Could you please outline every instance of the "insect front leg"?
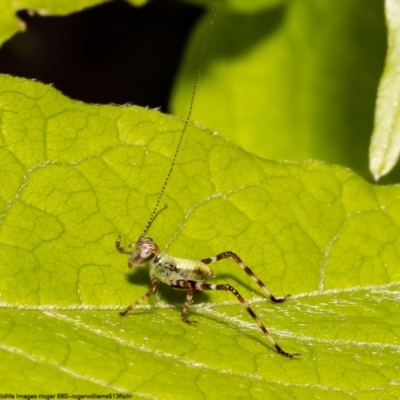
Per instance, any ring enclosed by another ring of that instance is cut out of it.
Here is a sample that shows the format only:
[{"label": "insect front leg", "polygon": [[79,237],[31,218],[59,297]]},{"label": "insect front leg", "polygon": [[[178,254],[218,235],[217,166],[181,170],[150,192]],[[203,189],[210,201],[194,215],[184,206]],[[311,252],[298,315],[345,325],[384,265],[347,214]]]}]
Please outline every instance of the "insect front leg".
[{"label": "insect front leg", "polygon": [[250,276],[253,281],[257,283],[271,301],[275,303],[282,303],[286,301],[290,296],[290,294],[283,297],[278,298],[273,295],[266,286],[247,265],[241,260],[239,256],[234,253],[230,251],[226,251],[215,256],[200,260],[202,262],[205,264],[209,264],[215,262],[228,258],[232,258],[244,271],[248,276]]},{"label": "insect front leg", "polygon": [[133,242],[125,246],[120,246],[121,238],[121,237],[119,234],[115,243],[116,247],[116,248],[119,252],[123,252],[128,249],[132,248],[136,246],[136,242]]},{"label": "insect front leg", "polygon": [[295,356],[300,356],[300,354],[296,353],[291,354],[283,350],[275,340],[267,329],[251,308],[247,302],[240,294],[236,289],[231,286],[227,284],[209,284],[202,282],[188,281],[180,280],[174,282],[171,286],[177,289],[183,289],[187,288],[189,291],[189,287],[192,291],[217,290],[230,291],[238,300],[243,306],[257,324],[261,330],[276,349],[278,353],[286,357],[291,358]]},{"label": "insect front leg", "polygon": [[130,305],[123,311],[119,313],[121,316],[125,316],[125,315],[139,304],[148,298],[156,292],[158,288],[158,284],[157,280],[153,279],[152,282],[152,287],[148,292],[135,302]]}]

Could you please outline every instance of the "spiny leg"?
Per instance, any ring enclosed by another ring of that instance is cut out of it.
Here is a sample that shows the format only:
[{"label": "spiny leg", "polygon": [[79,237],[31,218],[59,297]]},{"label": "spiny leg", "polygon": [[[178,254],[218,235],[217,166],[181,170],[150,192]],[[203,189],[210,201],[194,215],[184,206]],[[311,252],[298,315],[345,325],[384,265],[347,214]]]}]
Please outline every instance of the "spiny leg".
[{"label": "spiny leg", "polygon": [[187,294],[184,306],[182,310],[181,315],[182,319],[185,323],[190,325],[197,324],[197,321],[187,319],[186,314],[192,301],[194,293],[194,292],[195,291],[190,288],[187,293]]},{"label": "spiny leg", "polygon": [[236,254],[230,251],[227,251],[222,253],[215,256],[200,260],[202,262],[205,264],[208,264],[222,260],[222,259],[231,258],[242,268],[247,275],[251,277],[253,281],[255,281],[264,292],[271,301],[275,303],[282,303],[286,301],[290,296],[290,294],[283,297],[276,298],[269,290],[266,286],[255,274]]},{"label": "spiny leg", "polygon": [[158,288],[158,283],[156,280],[152,280],[152,287],[148,292],[135,302],[130,305],[123,311],[119,313],[121,316],[125,316],[125,315],[139,304],[148,298],[156,292]]},{"label": "spiny leg", "polygon": [[[202,282],[179,280],[175,281],[171,281],[171,286],[176,289],[186,289],[189,291],[193,292],[197,290],[201,291],[208,290],[217,290],[230,291],[238,300],[243,306],[257,324],[261,330],[276,349],[278,353],[289,358],[294,358],[292,357],[301,355],[298,353],[294,353],[292,354],[288,353],[282,349],[269,332],[261,321],[250,307],[246,300],[244,299],[236,289],[231,286],[227,284],[209,284]],[[187,307],[185,311],[186,312],[188,307]]]}]

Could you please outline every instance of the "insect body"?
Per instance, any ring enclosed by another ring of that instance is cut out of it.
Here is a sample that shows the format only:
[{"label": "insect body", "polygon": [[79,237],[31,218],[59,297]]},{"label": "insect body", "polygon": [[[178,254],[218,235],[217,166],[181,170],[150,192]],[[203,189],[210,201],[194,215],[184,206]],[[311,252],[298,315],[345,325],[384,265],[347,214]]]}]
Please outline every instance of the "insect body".
[{"label": "insect body", "polygon": [[[228,284],[210,284],[206,282],[209,278],[215,277],[209,265],[222,259],[231,258],[256,282],[270,300],[275,303],[281,303],[287,300],[290,295],[280,298],[275,298],[263,283],[235,253],[227,251],[212,257],[196,261],[176,258],[162,252],[153,240],[145,236],[156,216],[158,207],[172,172],[191,113],[194,96],[201,67],[201,64],[207,41],[206,37],[201,55],[188,115],[186,120],[167,176],[146,227],[137,241],[122,247],[120,235],[116,242],[116,249],[121,252],[133,248],[133,252],[128,259],[128,266],[132,269],[143,266],[150,266],[151,289],[139,299],[127,307],[120,315],[124,316],[132,309],[158,291],[160,281],[175,289],[187,292],[185,303],[181,313],[182,320],[188,324],[195,324],[195,321],[190,321],[186,316],[195,292],[199,291],[214,290],[231,292],[243,306],[276,349],[278,353],[289,358],[300,355],[296,353],[291,354],[283,350],[274,339],[264,325],[237,290]],[[215,8],[210,23],[211,25],[215,12]]]},{"label": "insect body", "polygon": [[155,242],[150,238],[139,238],[139,240],[124,247],[120,246],[120,236],[116,242],[117,251],[122,252],[129,248],[134,247],[135,250],[129,258],[128,265],[131,269],[142,266],[150,265],[150,275],[152,286],[150,290],[135,302],[128,306],[120,315],[124,316],[140,303],[152,295],[157,291],[160,281],[178,290],[183,290],[187,291],[186,301],[182,310],[181,315],[183,321],[188,324],[195,324],[197,321],[190,321],[186,316],[189,307],[196,291],[213,290],[218,290],[229,291],[234,295],[247,311],[280,354],[290,358],[300,355],[296,353],[292,354],[285,352],[274,339],[264,325],[237,290],[228,284],[209,284],[205,282],[208,278],[213,278],[214,274],[208,264],[227,258],[232,258],[260,287],[274,303],[281,303],[287,300],[291,296],[288,295],[282,298],[275,298],[263,283],[239,257],[235,253],[228,251],[212,257],[196,261],[176,258],[161,252]]}]

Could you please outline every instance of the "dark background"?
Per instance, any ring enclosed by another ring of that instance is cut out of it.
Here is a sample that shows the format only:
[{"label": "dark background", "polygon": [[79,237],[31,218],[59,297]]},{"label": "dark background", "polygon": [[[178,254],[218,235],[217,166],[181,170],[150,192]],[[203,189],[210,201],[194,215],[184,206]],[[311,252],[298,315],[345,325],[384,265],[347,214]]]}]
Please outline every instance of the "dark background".
[{"label": "dark background", "polygon": [[168,105],[171,89],[179,66],[186,42],[194,25],[202,13],[203,9],[173,0],[154,0],[142,7],[134,7],[124,1],[116,0],[63,17],[55,16],[41,16],[26,10],[18,12],[18,17],[26,23],[26,31],[19,33],[6,42],[0,50],[0,73],[32,79],[53,85],[68,97],[90,103],[105,104],[134,104],[153,108],[160,107],[162,111],[169,112]]}]

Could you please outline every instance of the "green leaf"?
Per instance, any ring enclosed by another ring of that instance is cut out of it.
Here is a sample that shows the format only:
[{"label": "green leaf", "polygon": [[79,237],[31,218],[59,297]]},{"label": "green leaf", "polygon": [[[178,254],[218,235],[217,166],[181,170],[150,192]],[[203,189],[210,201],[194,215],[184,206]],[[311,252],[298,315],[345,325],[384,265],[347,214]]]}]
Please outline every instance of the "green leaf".
[{"label": "green leaf", "polygon": [[[65,15],[69,13],[83,9],[83,8],[93,6],[104,2],[106,0],[54,0],[50,1],[36,0],[22,0],[17,2],[12,0],[2,0],[0,4],[0,44],[11,37],[11,36],[25,28],[25,24],[17,18],[16,13],[23,9],[34,10],[43,15],[50,15],[52,14]],[[132,3],[135,0],[131,0]]]},{"label": "green leaf", "polygon": [[388,41],[389,45],[385,69],[381,81],[378,94],[377,105],[375,119],[375,127],[370,148],[370,169],[376,180],[391,171],[398,161],[400,152],[400,136],[399,105],[400,79],[398,73],[398,60],[400,56],[400,11],[398,2],[391,0],[386,0],[386,16],[389,37]]},{"label": "green leaf", "polygon": [[122,319],[117,313],[149,290],[148,270],[142,268],[131,272],[126,266],[126,257],[115,250],[114,241],[120,233],[124,244],[137,239],[146,224],[170,164],[183,124],[180,119],[137,107],[95,106],[69,100],[51,87],[21,79],[0,76],[1,157],[0,270],[0,385],[2,392],[87,394],[131,391],[136,397],[187,399],[219,398],[221,393],[230,398],[347,398],[398,397],[400,392],[399,353],[399,308],[400,188],[372,186],[348,170],[312,161],[300,163],[270,161],[251,155],[210,130],[190,124],[162,203],[169,207],[160,213],[149,232],[162,249],[175,256],[198,260],[228,250],[235,251],[267,285],[276,296],[292,293],[293,298],[285,304],[271,305],[258,288],[231,259],[213,264],[217,282],[232,284],[248,301],[285,351],[302,353],[301,359],[290,360],[278,355],[236,299],[228,293],[197,293],[189,317],[198,321],[198,326],[186,326],[179,317],[185,294],[162,285],[160,293]]},{"label": "green leaf", "polygon": [[[265,7],[257,12],[249,13],[232,6],[218,8],[209,42],[192,118],[221,133],[252,153],[273,159],[298,160],[316,159],[349,167],[371,180],[371,174],[368,169],[368,150],[373,127],[373,115],[378,84],[383,67],[386,45],[386,32],[382,0],[329,1],[323,0],[294,0],[281,2],[275,7]],[[172,104],[174,114],[185,117],[208,16],[206,16],[193,36],[179,77]],[[397,172],[392,181],[398,182],[400,176]]]}]

